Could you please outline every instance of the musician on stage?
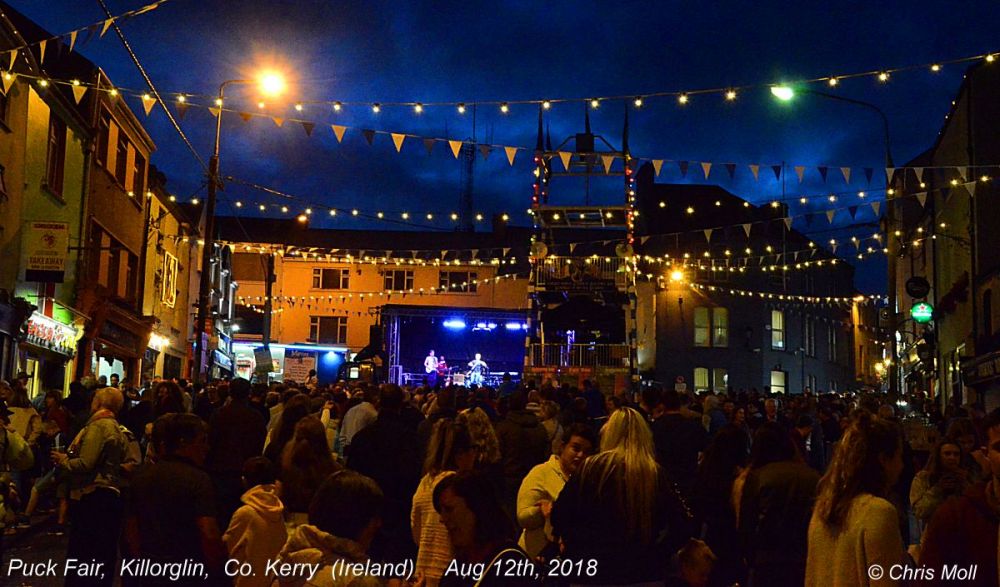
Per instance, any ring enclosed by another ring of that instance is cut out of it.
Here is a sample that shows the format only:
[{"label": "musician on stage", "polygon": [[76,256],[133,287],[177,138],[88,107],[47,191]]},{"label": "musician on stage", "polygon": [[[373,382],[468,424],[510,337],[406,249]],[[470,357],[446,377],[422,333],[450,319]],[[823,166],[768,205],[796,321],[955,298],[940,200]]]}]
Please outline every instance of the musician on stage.
[{"label": "musician on stage", "polygon": [[429,386],[433,387],[437,386],[439,361],[435,355],[435,351],[433,349],[429,351],[429,355],[425,359],[424,364],[425,372],[427,376],[426,378]]},{"label": "musician on stage", "polygon": [[488,372],[488,366],[486,362],[482,360],[480,353],[476,353],[474,360],[469,362],[468,365],[470,369],[469,376],[469,385],[483,386],[485,377]]},{"label": "musician on stage", "polygon": [[437,367],[438,377],[439,382],[443,385],[449,385],[449,369],[444,355],[438,357],[438,363]]}]

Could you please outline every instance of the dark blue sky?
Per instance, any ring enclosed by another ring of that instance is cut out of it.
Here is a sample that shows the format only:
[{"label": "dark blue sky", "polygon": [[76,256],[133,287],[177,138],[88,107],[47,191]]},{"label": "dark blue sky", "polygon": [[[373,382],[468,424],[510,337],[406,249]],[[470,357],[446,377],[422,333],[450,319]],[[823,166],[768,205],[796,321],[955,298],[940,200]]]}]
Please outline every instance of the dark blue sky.
[{"label": "dark blue sky", "polygon": [[[460,139],[472,136],[471,117],[459,115],[453,107],[428,107],[420,117],[407,108],[385,108],[379,116],[360,106],[335,114],[325,106],[307,106],[301,114],[291,108],[296,100],[337,100],[366,102],[507,100],[625,95],[768,83],[941,61],[999,50],[1000,13],[993,2],[586,2],[381,2],[172,0],[157,10],[124,23],[124,32],[161,92],[215,93],[220,81],[250,74],[257,63],[279,62],[295,73],[294,93],[272,111],[276,114],[350,126]],[[776,104],[765,89],[756,89],[727,104],[720,96],[696,96],[683,108],[672,97],[649,101],[632,115],[631,148],[639,156],[717,162],[855,166],[855,177],[848,186],[834,169],[824,185],[813,169],[801,186],[790,170],[784,188],[768,171],[755,183],[744,165],[732,182],[719,166],[712,181],[754,202],[826,192],[866,189],[860,167],[883,167],[883,149],[878,119],[865,109],[805,96],[792,104]],[[310,139],[299,126],[256,119],[246,124],[233,114],[223,121],[222,172],[337,207],[446,212],[457,209],[461,168],[444,144],[428,157],[419,141],[408,141],[399,155],[387,136],[379,136],[371,148],[355,130],[339,146],[328,128],[318,128]],[[878,104],[889,115],[897,166],[931,146],[959,86],[964,65],[896,74],[886,85],[869,78],[844,81],[835,92]],[[476,208],[487,214],[506,210],[522,224],[530,202],[531,162],[524,153],[511,168],[500,151],[476,164]],[[159,148],[152,161],[168,175],[170,189],[182,198],[198,190],[204,174],[159,111],[144,121]],[[65,32],[104,18],[96,0],[12,0],[14,6],[54,33]],[[478,108],[477,136],[496,144],[533,146],[538,111],[532,106],[513,106],[508,116],[486,106]],[[142,89],[142,79],[113,32],[78,49],[124,87]],[[210,155],[214,119],[204,111],[191,110],[181,124],[203,157]],[[582,105],[555,105],[548,116],[555,142],[582,126]],[[623,106],[607,103],[591,115],[595,131],[619,139]],[[857,284],[864,292],[884,289],[884,257],[863,263]],[[226,199],[278,201],[230,184]],[[114,14],[144,5],[142,0],[107,0]],[[231,95],[245,107],[258,101],[251,88],[240,88]],[[682,181],[676,166],[667,166],[659,181]],[[885,176],[877,171],[871,188],[882,187]],[[364,226],[341,217],[337,227]],[[837,235],[872,234],[869,227]],[[702,176],[693,168],[685,182]],[[233,212],[225,203],[219,213]]]}]

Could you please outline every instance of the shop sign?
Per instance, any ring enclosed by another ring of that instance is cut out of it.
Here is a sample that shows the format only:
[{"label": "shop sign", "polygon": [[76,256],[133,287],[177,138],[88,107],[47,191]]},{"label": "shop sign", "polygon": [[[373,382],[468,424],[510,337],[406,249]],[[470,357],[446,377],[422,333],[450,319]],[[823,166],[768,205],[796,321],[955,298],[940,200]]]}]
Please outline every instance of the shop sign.
[{"label": "shop sign", "polygon": [[300,383],[305,383],[308,377],[309,371],[316,368],[316,355],[309,353],[286,350],[284,359],[283,378],[286,381],[294,381]]},{"label": "shop sign", "polygon": [[138,356],[138,350],[141,346],[141,342],[139,336],[110,320],[106,320],[102,325],[98,336],[105,341],[116,345],[122,348],[133,352]]},{"label": "shop sign", "polygon": [[61,323],[35,311],[29,319],[28,324],[26,341],[35,346],[70,356],[74,355],[77,332],[75,328]]},{"label": "shop sign", "polygon": [[69,224],[64,222],[29,222],[24,233],[24,249],[26,273],[25,280],[32,282],[59,283],[64,282],[65,262],[68,255],[69,241]]},{"label": "shop sign", "polygon": [[995,352],[976,358],[962,365],[962,370],[966,385],[977,385],[996,378],[1000,375],[1000,352]]}]

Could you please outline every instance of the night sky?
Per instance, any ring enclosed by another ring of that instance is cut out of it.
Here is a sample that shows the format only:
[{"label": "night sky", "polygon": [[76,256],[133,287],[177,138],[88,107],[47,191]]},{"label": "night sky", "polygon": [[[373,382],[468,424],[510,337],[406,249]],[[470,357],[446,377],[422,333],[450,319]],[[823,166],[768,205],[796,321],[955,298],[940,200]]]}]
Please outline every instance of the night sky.
[{"label": "night sky", "polygon": [[[296,101],[413,102],[582,98],[755,85],[945,61],[1000,50],[1000,14],[994,2],[613,2],[384,2],[172,0],[158,9],[123,23],[122,30],[164,97],[178,93],[214,94],[222,80],[249,76],[263,64],[291,72],[292,92],[266,111],[276,116],[303,118],[321,123],[309,138],[300,126],[255,119],[246,124],[233,113],[223,118],[222,173],[303,197],[289,211],[302,211],[306,201],[347,208],[444,214],[457,209],[461,166],[441,142],[429,157],[420,141],[408,140],[399,155],[388,136],[378,136],[371,147],[353,128],[340,146],[326,123],[452,139],[472,137],[472,115],[459,115],[453,106],[427,107],[419,116],[409,107],[385,107],[376,115],[358,104],[336,114],[326,105],[306,105],[301,114],[292,108]],[[865,109],[805,95],[790,104],[777,104],[765,87],[757,87],[728,104],[720,95],[694,96],[682,107],[673,96],[649,100],[631,114],[631,152],[640,157],[717,162],[710,181],[756,203],[815,194],[867,190],[884,197],[883,148],[878,118]],[[896,74],[884,85],[871,77],[843,81],[833,92],[879,105],[889,115],[895,163],[900,166],[932,145],[968,64]],[[476,210],[488,215],[508,211],[516,224],[528,224],[532,164],[525,152],[511,168],[501,150],[475,163]],[[168,188],[182,200],[203,194],[203,171],[159,110],[146,119],[135,100],[131,104],[159,147],[151,161],[168,175]],[[477,108],[476,137],[498,145],[534,146],[538,106],[512,106],[509,115],[486,105]],[[12,5],[53,33],[63,33],[105,18],[96,0],[12,0]],[[143,81],[113,30],[77,49],[105,70],[118,86],[143,90]],[[546,116],[555,145],[583,126],[582,103],[556,104]],[[782,163],[832,167],[826,184],[812,168],[801,185],[790,168],[783,185],[768,171],[755,183],[745,163]],[[208,160],[215,121],[204,109],[191,109],[180,123],[201,155]],[[592,115],[594,131],[619,144],[623,103],[604,102]],[[864,292],[884,291],[884,256],[861,264],[856,285]],[[234,89],[226,106],[257,112],[258,96],[250,86]],[[222,197],[229,201],[283,202],[231,183]],[[374,224],[342,216],[316,225],[350,228],[399,228],[389,223]],[[676,166],[667,164],[659,182],[704,181],[696,164],[683,180]],[[143,0],[107,0],[114,15],[146,4]],[[832,237],[824,220],[799,230],[823,230],[814,236],[821,243]],[[844,226],[832,236],[870,235],[874,229]],[[721,168],[723,162],[741,163],[734,181]],[[855,166],[851,184],[844,183],[839,166]],[[871,186],[865,182],[861,167],[877,169]],[[230,203],[220,202],[220,214],[234,213]],[[814,210],[830,209],[829,202],[815,201]],[[874,222],[870,210],[856,222]],[[806,209],[793,202],[793,214]]]}]

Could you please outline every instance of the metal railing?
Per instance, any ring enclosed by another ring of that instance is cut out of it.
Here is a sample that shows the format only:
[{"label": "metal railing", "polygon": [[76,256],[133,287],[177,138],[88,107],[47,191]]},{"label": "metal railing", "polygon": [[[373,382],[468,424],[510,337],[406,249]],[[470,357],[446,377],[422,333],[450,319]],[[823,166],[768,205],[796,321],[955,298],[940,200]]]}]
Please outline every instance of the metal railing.
[{"label": "metal railing", "polygon": [[529,352],[531,366],[540,367],[548,366],[559,367],[571,367],[575,366],[590,367],[628,367],[630,353],[628,344],[544,344],[536,343],[530,345]]},{"label": "metal railing", "polygon": [[561,257],[548,257],[537,268],[537,285],[572,282],[580,283],[597,281],[614,282],[617,287],[624,287],[626,283],[625,259],[617,257],[595,257],[583,258]]}]

